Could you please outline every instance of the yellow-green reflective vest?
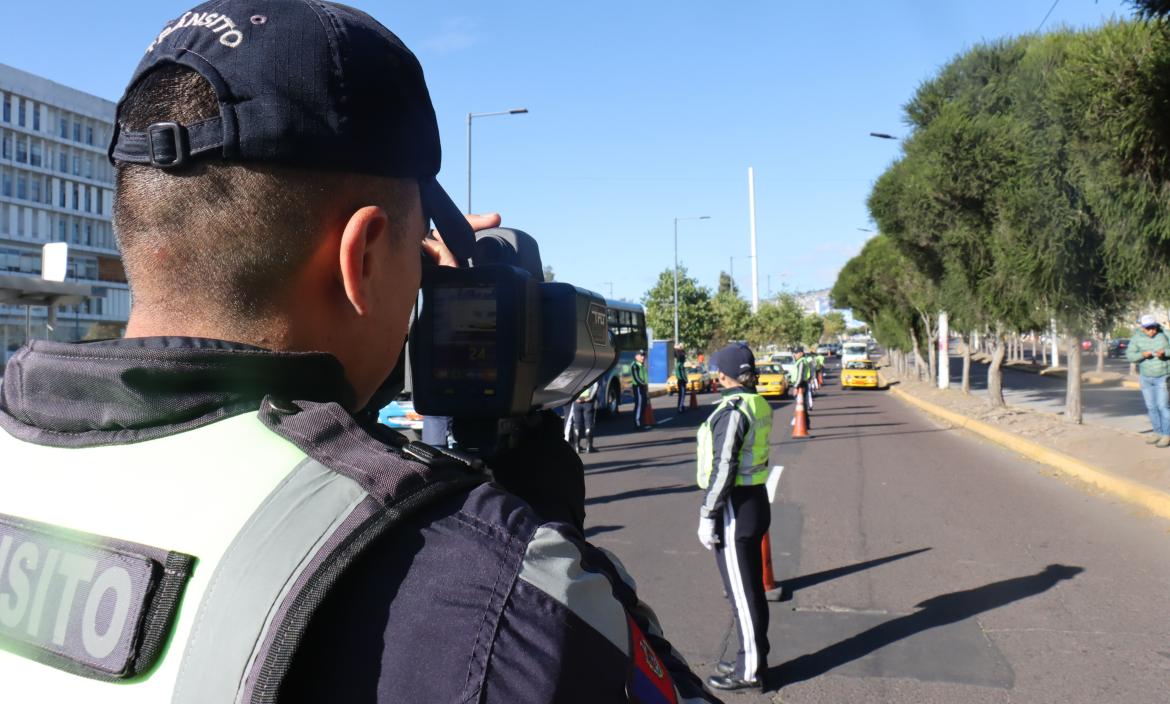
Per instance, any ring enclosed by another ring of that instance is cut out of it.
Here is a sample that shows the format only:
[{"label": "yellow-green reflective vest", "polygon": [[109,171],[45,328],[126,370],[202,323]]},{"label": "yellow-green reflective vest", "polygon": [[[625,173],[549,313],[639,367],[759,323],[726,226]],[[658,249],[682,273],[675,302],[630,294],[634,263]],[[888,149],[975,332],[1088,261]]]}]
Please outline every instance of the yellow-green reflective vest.
[{"label": "yellow-green reflective vest", "polygon": [[757,394],[744,390],[724,397],[711,415],[700,426],[697,435],[697,483],[700,488],[706,489],[715,470],[716,450],[713,446],[713,436],[710,419],[729,406],[733,405],[733,411],[743,414],[747,429],[738,456],[738,466],[735,478],[735,486],[748,486],[762,484],[766,481],[769,471],[769,440],[772,427],[772,409],[766,400]]}]

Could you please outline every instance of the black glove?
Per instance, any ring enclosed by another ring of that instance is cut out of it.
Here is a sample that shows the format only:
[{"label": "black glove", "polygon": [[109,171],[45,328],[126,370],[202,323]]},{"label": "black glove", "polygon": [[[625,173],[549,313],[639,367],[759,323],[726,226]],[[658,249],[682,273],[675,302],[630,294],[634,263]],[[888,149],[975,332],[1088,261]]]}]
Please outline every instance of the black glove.
[{"label": "black glove", "polygon": [[579,456],[563,438],[563,420],[551,411],[544,411],[527,431],[517,446],[496,456],[488,463],[499,485],[527,502],[544,521],[561,521],[569,524],[584,532],[585,502],[584,469]]}]

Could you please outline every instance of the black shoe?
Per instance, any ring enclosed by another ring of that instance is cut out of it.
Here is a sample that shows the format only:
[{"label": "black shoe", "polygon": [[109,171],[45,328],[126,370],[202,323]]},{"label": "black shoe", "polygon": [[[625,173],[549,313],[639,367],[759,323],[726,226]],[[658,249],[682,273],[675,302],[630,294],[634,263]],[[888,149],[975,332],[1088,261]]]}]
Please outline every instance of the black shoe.
[{"label": "black shoe", "polygon": [[735,664],[724,661],[719,661],[716,665],[715,670],[721,675],[731,675],[735,670]]},{"label": "black shoe", "polygon": [[735,691],[751,689],[758,690],[762,689],[760,680],[742,680],[730,675],[716,675],[708,678],[707,683],[712,687],[719,690],[730,691]]}]

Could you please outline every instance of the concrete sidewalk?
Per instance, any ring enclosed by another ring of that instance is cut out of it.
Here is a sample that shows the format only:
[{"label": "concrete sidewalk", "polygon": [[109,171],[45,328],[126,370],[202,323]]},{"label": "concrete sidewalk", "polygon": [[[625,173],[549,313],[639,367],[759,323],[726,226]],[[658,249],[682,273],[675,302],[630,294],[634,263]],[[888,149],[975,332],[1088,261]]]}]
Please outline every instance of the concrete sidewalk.
[{"label": "concrete sidewalk", "polygon": [[1170,518],[1170,448],[1157,448],[1144,442],[1148,436],[1097,424],[1076,425],[1064,422],[1058,415],[1010,404],[1006,409],[991,409],[982,396],[966,396],[958,389],[939,390],[933,386],[912,380],[897,379],[888,368],[881,371],[883,383],[895,396],[957,427],[961,427],[1086,484],[1091,491],[1122,500],[1164,518]]}]

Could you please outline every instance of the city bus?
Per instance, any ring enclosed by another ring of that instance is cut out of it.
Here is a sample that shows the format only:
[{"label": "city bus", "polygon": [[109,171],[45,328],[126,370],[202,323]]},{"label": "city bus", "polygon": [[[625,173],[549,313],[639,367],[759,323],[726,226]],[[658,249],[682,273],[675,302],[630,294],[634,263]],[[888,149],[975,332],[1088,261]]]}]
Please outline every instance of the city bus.
[{"label": "city bus", "polygon": [[632,399],[630,367],[638,350],[647,350],[648,342],[644,310],[641,305],[618,300],[606,299],[608,327],[617,353],[617,360],[613,367],[601,377],[602,404],[599,410],[605,415],[616,416],[624,398]]}]

